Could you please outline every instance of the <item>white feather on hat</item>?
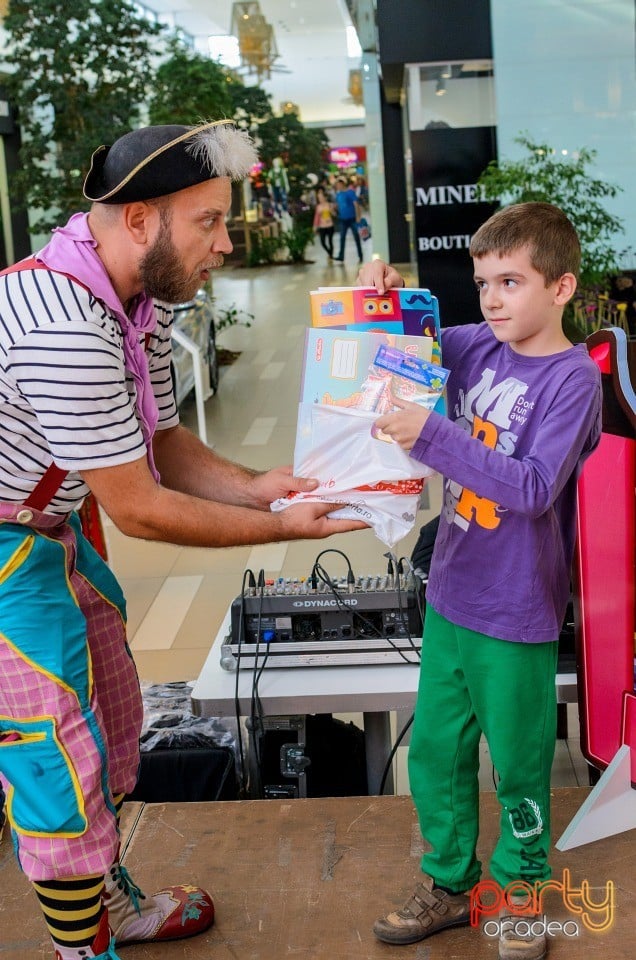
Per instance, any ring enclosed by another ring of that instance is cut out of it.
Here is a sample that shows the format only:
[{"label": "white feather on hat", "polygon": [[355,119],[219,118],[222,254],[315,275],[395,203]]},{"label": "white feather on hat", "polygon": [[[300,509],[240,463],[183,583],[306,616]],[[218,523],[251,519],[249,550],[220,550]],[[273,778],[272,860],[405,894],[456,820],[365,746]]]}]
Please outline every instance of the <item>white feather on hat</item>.
[{"label": "white feather on hat", "polygon": [[185,145],[186,150],[202,167],[206,166],[212,176],[227,177],[233,180],[244,180],[258,160],[258,155],[252,140],[247,132],[237,129],[228,120],[227,124],[222,123],[212,126],[207,125],[199,130],[195,129],[191,138]]}]

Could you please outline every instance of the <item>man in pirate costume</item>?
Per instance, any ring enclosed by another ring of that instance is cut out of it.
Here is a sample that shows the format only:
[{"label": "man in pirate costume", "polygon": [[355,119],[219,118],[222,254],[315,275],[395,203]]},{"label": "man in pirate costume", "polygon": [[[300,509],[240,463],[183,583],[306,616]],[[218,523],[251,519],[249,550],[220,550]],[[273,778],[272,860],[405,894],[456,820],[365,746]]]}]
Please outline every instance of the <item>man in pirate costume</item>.
[{"label": "man in pirate costume", "polygon": [[75,510],[90,491],[124,534],[177,544],[215,547],[321,537],[363,526],[360,522],[328,520],[329,504],[304,504],[273,514],[268,504],[292,490],[312,490],[316,482],[295,477],[285,466],[261,474],[219,457],[179,424],[170,377],[172,303],[187,301],[232,248],[225,225],[231,197],[231,181],[245,178],[257,158],[250,138],[227,121],[188,126],[166,125],[135,130],[95,152],[83,189],[91,212],[73,216],[38,254],[0,275],[0,772],[17,858],[40,900],[57,960],[116,959],[116,944],[166,940],[197,934],[210,926],[215,912],[209,894],[195,886],[167,887],[151,897],[140,892],[118,861],[118,815],[124,795],[133,789],[137,777],[142,704],[135,667],[125,637],[125,599],[114,576],[81,533]]}]

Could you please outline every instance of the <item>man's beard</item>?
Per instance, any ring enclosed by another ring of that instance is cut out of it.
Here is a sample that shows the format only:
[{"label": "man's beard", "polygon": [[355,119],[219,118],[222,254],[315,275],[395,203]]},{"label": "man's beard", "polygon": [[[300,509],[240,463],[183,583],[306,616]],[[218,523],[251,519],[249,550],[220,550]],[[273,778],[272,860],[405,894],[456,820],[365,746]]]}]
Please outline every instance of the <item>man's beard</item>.
[{"label": "man's beard", "polygon": [[142,259],[139,267],[141,280],[145,291],[153,298],[173,304],[186,302],[193,298],[202,283],[199,270],[194,274],[186,274],[178,253],[173,243],[169,228],[164,224],[154,244]]}]

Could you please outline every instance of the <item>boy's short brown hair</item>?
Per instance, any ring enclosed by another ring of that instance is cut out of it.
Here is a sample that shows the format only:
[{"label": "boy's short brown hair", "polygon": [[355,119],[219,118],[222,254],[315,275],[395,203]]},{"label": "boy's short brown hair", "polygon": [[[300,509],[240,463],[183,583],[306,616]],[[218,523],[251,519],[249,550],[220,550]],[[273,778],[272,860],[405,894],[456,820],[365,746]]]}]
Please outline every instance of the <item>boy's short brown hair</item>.
[{"label": "boy's short brown hair", "polygon": [[580,244],[575,228],[560,208],[546,202],[526,202],[505,207],[498,211],[485,222],[472,237],[469,251],[471,256],[478,258],[493,253],[503,256],[522,247],[528,247],[531,264],[544,278],[546,286],[556,281],[565,273],[571,273],[578,278],[581,256]]}]

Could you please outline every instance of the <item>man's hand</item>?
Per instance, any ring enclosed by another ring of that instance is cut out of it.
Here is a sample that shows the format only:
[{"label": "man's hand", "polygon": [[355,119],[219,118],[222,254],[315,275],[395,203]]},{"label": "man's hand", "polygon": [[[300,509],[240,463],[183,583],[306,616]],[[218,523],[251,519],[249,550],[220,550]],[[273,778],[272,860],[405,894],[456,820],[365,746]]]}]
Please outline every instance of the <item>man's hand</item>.
[{"label": "man's hand", "polygon": [[[340,506],[321,502],[295,504],[280,512],[271,512],[268,504],[280,494],[284,495],[291,489],[313,489],[316,483],[292,477],[291,468],[280,468],[269,473],[279,480],[267,484],[272,478],[265,474],[249,478],[250,495],[242,505],[234,505],[168,489],[156,483],[150,473],[146,458],[142,457],[135,461],[112,467],[83,471],[82,475],[100,504],[118,528],[126,535],[189,546],[212,547],[240,546],[300,539],[319,539],[335,534],[364,528],[366,524],[357,520],[329,520],[326,515]],[[265,483],[263,510],[254,509],[253,486],[255,481]]]},{"label": "man's hand", "polygon": [[343,507],[342,503],[338,504],[319,502],[299,502],[283,510],[277,515],[280,520],[282,527],[281,540],[306,539],[321,539],[339,533],[358,530],[366,528],[368,524],[358,520],[341,520],[329,519],[326,515]]},{"label": "man's hand", "polygon": [[251,485],[254,498],[254,508],[268,510],[271,503],[276,499],[285,497],[291,492],[311,492],[319,485],[317,479],[295,477],[291,466],[276,467],[267,472],[255,476]]},{"label": "man's hand", "polygon": [[384,415],[375,421],[374,426],[390,437],[404,450],[410,451],[418,438],[431,412],[414,403],[392,397],[392,403],[400,409]]},{"label": "man's hand", "polygon": [[378,293],[382,294],[392,287],[396,287],[400,288],[405,286],[405,280],[394,267],[379,259],[376,259],[363,264],[357,276],[357,284],[361,286],[376,287]]}]

